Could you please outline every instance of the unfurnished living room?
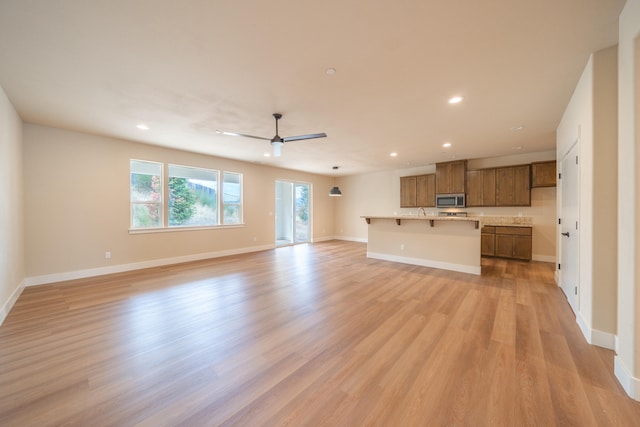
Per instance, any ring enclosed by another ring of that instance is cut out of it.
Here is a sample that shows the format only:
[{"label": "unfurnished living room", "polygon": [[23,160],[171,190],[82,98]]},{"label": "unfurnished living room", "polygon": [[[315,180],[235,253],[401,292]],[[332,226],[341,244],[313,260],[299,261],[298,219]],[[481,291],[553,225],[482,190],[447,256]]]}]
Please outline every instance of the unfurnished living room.
[{"label": "unfurnished living room", "polygon": [[533,2],[338,1],[308,2],[121,0],[1,0],[0,5],[0,426],[640,426],[640,38],[640,0]]}]

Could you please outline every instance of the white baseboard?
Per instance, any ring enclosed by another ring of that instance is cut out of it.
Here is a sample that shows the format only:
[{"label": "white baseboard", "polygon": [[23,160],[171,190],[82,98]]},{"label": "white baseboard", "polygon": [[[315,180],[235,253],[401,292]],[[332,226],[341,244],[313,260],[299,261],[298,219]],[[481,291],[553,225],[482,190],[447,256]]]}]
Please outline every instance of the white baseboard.
[{"label": "white baseboard", "polygon": [[351,241],[355,242],[364,243],[368,243],[368,239],[366,238],[353,237],[345,236],[335,236],[334,239],[337,240]]},{"label": "white baseboard", "polygon": [[276,245],[270,245],[256,246],[244,248],[196,254],[177,257],[167,258],[120,265],[52,274],[30,277],[25,280],[25,286],[32,286],[91,277],[155,267],[182,263],[220,257],[260,251],[274,249]]},{"label": "white baseboard", "polygon": [[611,350],[615,350],[616,346],[616,335],[591,328],[587,323],[581,314],[577,311],[576,316],[576,321],[587,343]]},{"label": "white baseboard", "polygon": [[532,256],[532,260],[534,261],[547,262],[552,263],[556,263],[556,257],[554,256],[545,255],[533,254]]},{"label": "white baseboard", "polygon": [[25,287],[25,283],[23,280],[18,286],[11,295],[8,300],[4,303],[0,309],[0,326],[4,322],[10,311],[21,294]]},{"label": "white baseboard", "polygon": [[633,377],[622,361],[617,354],[614,359],[614,373],[616,377],[620,383],[627,394],[633,399],[640,402],[640,378]]},{"label": "white baseboard", "polygon": [[450,263],[438,261],[398,256],[372,252],[367,252],[367,257],[370,258],[388,261],[398,262],[402,263],[422,266],[453,271],[477,275],[481,274],[481,266],[474,266]]}]

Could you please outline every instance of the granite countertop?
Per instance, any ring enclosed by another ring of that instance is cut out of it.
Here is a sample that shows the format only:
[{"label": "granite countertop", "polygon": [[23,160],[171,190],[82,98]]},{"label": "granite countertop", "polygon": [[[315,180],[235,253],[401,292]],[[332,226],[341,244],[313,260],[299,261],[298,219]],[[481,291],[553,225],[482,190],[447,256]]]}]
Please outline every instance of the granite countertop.
[{"label": "granite countertop", "polygon": [[390,215],[386,216],[376,215],[364,215],[360,217],[366,219],[383,219],[404,220],[457,221],[479,221],[481,225],[496,226],[529,227],[533,226],[531,217],[511,216],[447,216],[425,215]]}]

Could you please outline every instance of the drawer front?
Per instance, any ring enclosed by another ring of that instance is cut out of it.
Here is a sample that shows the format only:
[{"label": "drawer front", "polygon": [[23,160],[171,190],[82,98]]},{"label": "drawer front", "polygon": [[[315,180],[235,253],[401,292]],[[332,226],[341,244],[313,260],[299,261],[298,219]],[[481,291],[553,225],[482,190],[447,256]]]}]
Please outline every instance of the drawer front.
[{"label": "drawer front", "polygon": [[482,230],[481,231],[482,233],[493,234],[495,233],[495,226],[483,226]]},{"label": "drawer front", "polygon": [[531,236],[532,234],[532,227],[514,227],[498,226],[494,228],[496,234],[518,235]]}]

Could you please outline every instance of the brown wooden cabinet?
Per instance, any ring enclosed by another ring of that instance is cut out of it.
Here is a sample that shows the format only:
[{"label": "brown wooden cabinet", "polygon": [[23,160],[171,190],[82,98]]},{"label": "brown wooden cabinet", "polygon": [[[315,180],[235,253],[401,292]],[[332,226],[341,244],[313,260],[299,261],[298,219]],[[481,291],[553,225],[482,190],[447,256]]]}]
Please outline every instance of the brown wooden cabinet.
[{"label": "brown wooden cabinet", "polygon": [[532,227],[521,227],[495,226],[495,256],[515,259],[530,260],[532,256]]},{"label": "brown wooden cabinet", "polygon": [[531,165],[522,165],[496,168],[496,206],[531,206],[530,187],[530,175]]},{"label": "brown wooden cabinet", "polygon": [[425,174],[427,175],[409,176],[400,178],[400,207],[406,208],[417,207],[435,207],[435,185],[436,179],[435,174]]},{"label": "brown wooden cabinet", "polygon": [[426,175],[420,175],[416,177],[416,203],[417,207],[435,207],[436,174],[428,174]]},{"label": "brown wooden cabinet", "polygon": [[535,162],[531,164],[531,188],[544,187],[556,187],[556,161],[547,161],[545,162]]},{"label": "brown wooden cabinet", "polygon": [[486,256],[495,256],[495,227],[491,226],[484,226],[481,231],[481,255]]},{"label": "brown wooden cabinet", "polygon": [[496,206],[496,172],[495,168],[489,168],[487,169],[471,170],[466,172],[466,203],[468,207],[492,206]]},{"label": "brown wooden cabinet", "polygon": [[466,169],[466,160],[450,161],[436,164],[436,194],[452,194],[465,193]]},{"label": "brown wooden cabinet", "polygon": [[416,176],[409,176],[405,177],[400,177],[400,207],[416,207],[416,183],[417,181]]}]

